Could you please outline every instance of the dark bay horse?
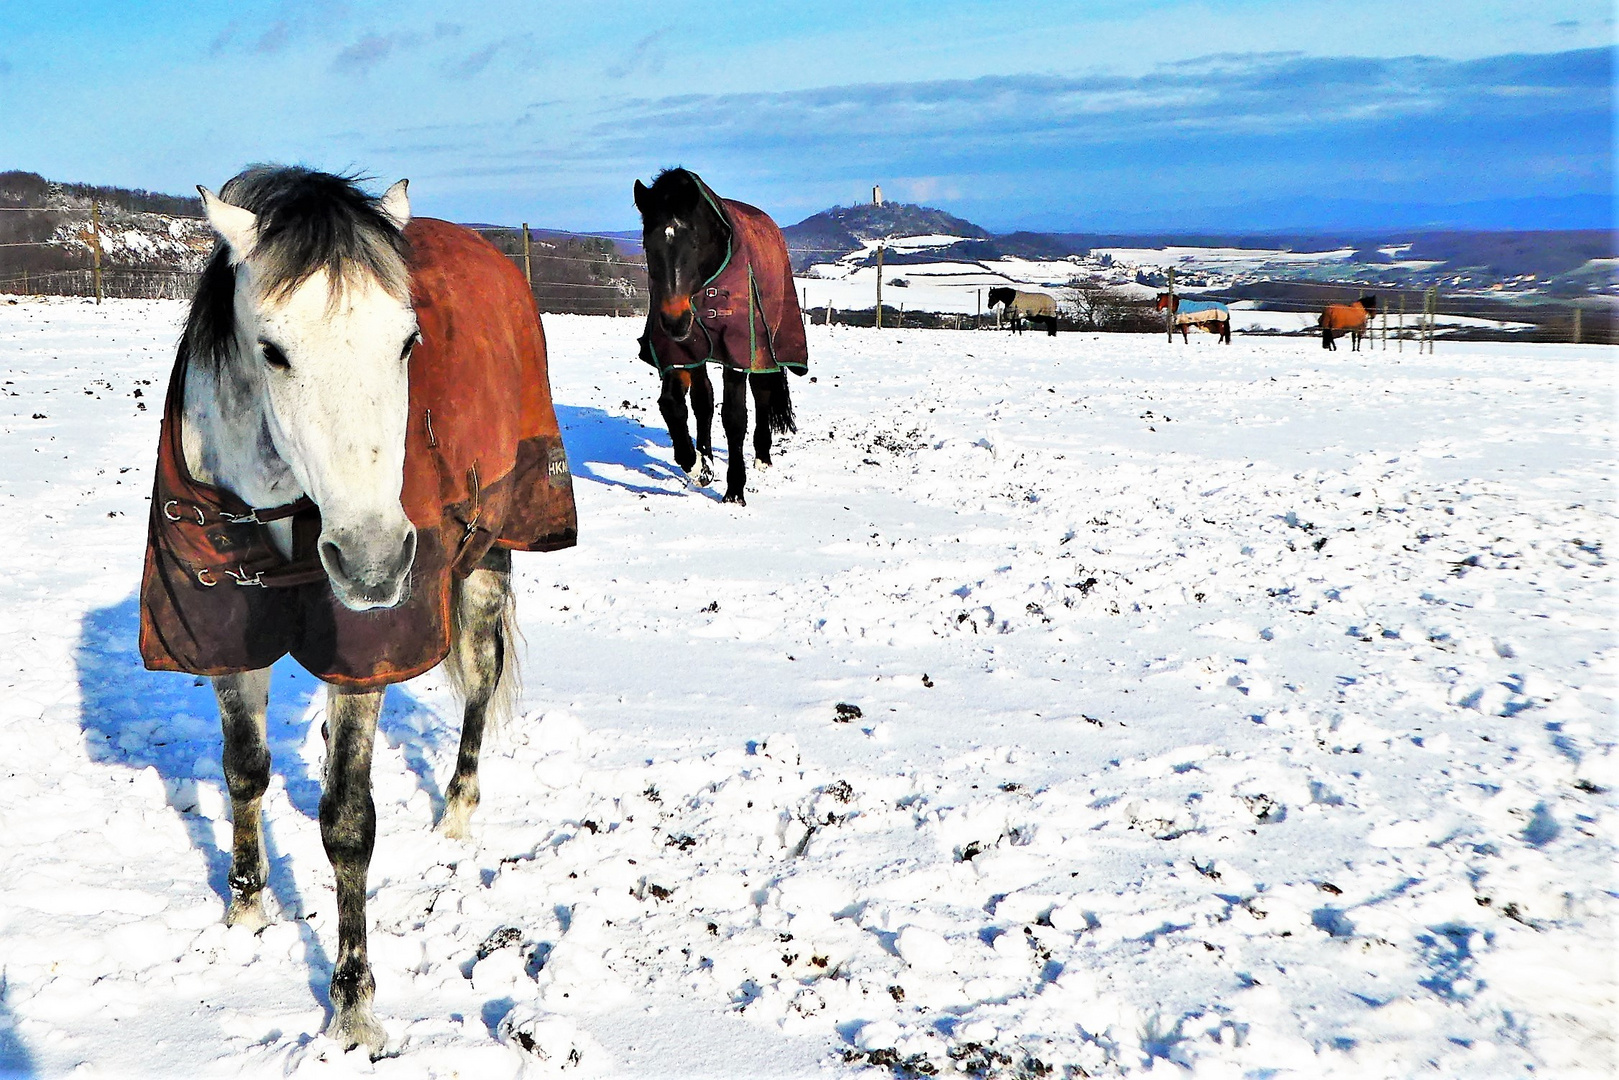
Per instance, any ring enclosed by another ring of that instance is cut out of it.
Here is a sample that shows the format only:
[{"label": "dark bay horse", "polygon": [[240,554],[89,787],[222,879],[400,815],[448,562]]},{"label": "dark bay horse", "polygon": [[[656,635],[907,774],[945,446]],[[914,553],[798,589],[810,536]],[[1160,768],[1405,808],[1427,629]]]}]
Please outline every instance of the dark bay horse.
[{"label": "dark bay horse", "polygon": [[[727,440],[728,464],[724,502],[745,505],[744,443],[747,426],[747,395],[750,387],[757,411],[753,444],[759,468],[770,467],[771,434],[797,431],[785,370],[802,376],[807,369],[807,344],[785,239],[768,214],[747,204],[717,197],[695,173],[676,167],[660,173],[649,188],[636,179],[633,198],[642,216],[651,301],[639,355],[661,375],[660,409],[668,427],[677,463],[688,475],[702,458],[696,483],[707,486],[713,475],[711,428],[714,395],[706,366],[717,362],[724,372],[721,417]],[[696,446],[687,430],[687,393],[696,416]]]},{"label": "dark bay horse", "polygon": [[161,430],[141,598],[141,651],[148,668],[212,676],[223,729],[223,771],[232,806],[233,842],[227,924],[257,928],[267,922],[262,807],[272,767],[265,732],[271,665],[287,653],[327,684],[321,837],[335,874],[339,940],[330,985],[329,1036],[378,1055],[386,1039],[372,1009],[375,986],[367,951],[366,881],[377,828],[369,773],[384,688],[445,662],[466,703],[459,752],[437,828],[461,838],[479,801],[478,762],[485,722],[513,694],[511,551],[569,547],[577,536],[572,487],[550,396],[543,331],[522,271],[474,233],[443,221],[411,220],[404,180],[375,198],[347,178],[298,168],[255,167],[228,181],[219,196],[201,188],[207,217],[220,239],[195,291],[170,383]]},{"label": "dark bay horse", "polygon": [[1229,309],[1225,304],[1209,301],[1190,301],[1178,295],[1172,297],[1169,293],[1159,293],[1155,310],[1162,311],[1169,309],[1173,320],[1173,326],[1181,330],[1184,343],[1189,343],[1189,329],[1195,327],[1216,334],[1221,343],[1231,344],[1231,322]]},{"label": "dark bay horse", "polygon": [[1049,294],[1034,292],[1026,292],[1007,287],[996,287],[989,290],[987,298],[990,307],[1002,305],[1010,329],[1016,333],[1022,333],[1025,321],[1044,325],[1049,336],[1057,335],[1057,322],[1055,302]]},{"label": "dark bay horse", "polygon": [[1376,314],[1377,300],[1374,295],[1366,295],[1351,304],[1329,304],[1318,319],[1318,326],[1322,329],[1323,349],[1336,350],[1335,338],[1347,333],[1351,336],[1352,351],[1360,350],[1362,337],[1367,333],[1370,320]]}]

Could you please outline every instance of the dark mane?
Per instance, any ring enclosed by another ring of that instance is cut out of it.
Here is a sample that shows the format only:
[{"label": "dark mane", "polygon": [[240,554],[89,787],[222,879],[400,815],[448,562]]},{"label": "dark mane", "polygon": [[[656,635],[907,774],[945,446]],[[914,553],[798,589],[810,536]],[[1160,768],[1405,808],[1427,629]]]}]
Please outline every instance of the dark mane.
[{"label": "dark mane", "polygon": [[[646,189],[646,204],[641,207],[645,226],[655,228],[676,216],[690,216],[708,206],[703,191],[704,184],[694,172],[679,166],[662,169],[654,178],[652,185]],[[726,236],[731,233],[731,224],[717,207],[711,210]]]},{"label": "dark mane", "polygon": [[1360,298],[1359,302],[1361,306],[1369,312],[1375,312],[1377,305],[1377,297],[1374,295],[1365,295]]},{"label": "dark mane", "polygon": [[701,186],[695,173],[681,167],[670,167],[662,170],[656,175],[648,190],[648,205],[659,221],[669,216],[689,211],[702,202]]},{"label": "dark mane", "polygon": [[[302,168],[255,165],[226,182],[219,197],[258,215],[258,238],[252,254],[266,296],[283,296],[316,272],[325,271],[334,283],[334,300],[345,285],[365,276],[374,277],[391,295],[408,298],[407,244],[400,229],[381,211],[380,200],[357,187],[360,177],[335,175]],[[220,240],[199,279],[188,315],[182,345],[191,357],[217,367],[228,357],[235,335],[235,273],[227,246]]]}]

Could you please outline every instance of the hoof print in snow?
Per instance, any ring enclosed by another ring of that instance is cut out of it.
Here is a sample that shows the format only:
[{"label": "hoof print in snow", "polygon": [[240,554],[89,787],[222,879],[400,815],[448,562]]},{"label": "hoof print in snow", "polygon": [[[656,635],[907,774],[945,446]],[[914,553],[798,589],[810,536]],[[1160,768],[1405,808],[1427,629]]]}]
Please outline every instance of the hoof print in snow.
[{"label": "hoof print in snow", "polygon": [[847,723],[853,720],[860,719],[863,715],[862,709],[856,705],[841,702],[836,704],[834,721],[838,723]]},{"label": "hoof print in snow", "polygon": [[585,1071],[595,1055],[596,1048],[589,1038],[565,1017],[534,1011],[520,1006],[511,1011],[499,1024],[498,1034],[501,1041],[520,1050],[541,1062],[551,1071]]},{"label": "hoof print in snow", "polygon": [[476,953],[477,960],[484,960],[498,950],[519,944],[522,938],[522,932],[518,927],[510,926],[505,926],[492,931],[477,948]]}]

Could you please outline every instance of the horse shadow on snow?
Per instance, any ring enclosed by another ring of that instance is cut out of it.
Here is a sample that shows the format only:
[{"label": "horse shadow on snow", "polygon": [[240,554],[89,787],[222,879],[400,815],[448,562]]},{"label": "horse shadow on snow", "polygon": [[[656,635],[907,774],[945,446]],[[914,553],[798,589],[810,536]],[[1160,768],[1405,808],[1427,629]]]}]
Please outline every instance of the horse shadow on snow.
[{"label": "horse shadow on snow", "polygon": [[[75,659],[81,700],[81,728],[90,760],[135,770],[154,769],[164,784],[167,803],[178,814],[193,847],[203,857],[208,883],[219,897],[221,923],[229,902],[228,874],[231,858],[227,828],[224,847],[216,840],[215,825],[203,808],[224,808],[218,819],[228,822],[230,805],[221,766],[222,741],[214,692],[208,679],[145,669],[138,651],[139,602],[134,596],[116,605],[91,611],[83,620]],[[280,775],[293,810],[317,823],[322,779],[306,757],[309,739],[318,739],[324,686],[288,658],[274,666],[267,722],[273,776]],[[388,689],[378,729],[388,745],[397,749],[431,803],[436,819],[444,797],[434,776],[432,758],[447,747],[453,753],[458,725],[446,725],[402,687]],[[269,866],[267,888],[279,909],[276,917],[298,924],[305,946],[310,992],[329,1013],[328,985],[333,966],[313,927],[303,918],[307,909],[290,866],[291,855],[282,852],[276,835],[276,800],[273,786],[266,798],[265,855]],[[0,1078],[17,1066],[9,1055],[3,1004],[0,994]]]},{"label": "horse shadow on snow", "polygon": [[37,1076],[35,1063],[15,1028],[15,1022],[6,1003],[8,984],[4,971],[0,969],[0,1077],[5,1079]]},{"label": "horse shadow on snow", "polygon": [[[602,472],[596,466],[608,465],[657,480],[672,480],[685,485],[685,475],[673,462],[672,444],[665,428],[647,426],[632,418],[596,408],[558,404],[555,408],[568,456],[570,469],[575,477],[622,488],[639,495],[662,496],[680,495],[685,492],[637,484]],[[718,445],[714,449],[717,465],[725,460],[725,450]],[[703,493],[718,501],[719,491],[705,488]],[[715,431],[723,439],[717,413],[714,419]],[[650,451],[655,448],[664,452],[662,456],[654,456]],[[724,468],[720,466],[716,473],[723,478]]]}]

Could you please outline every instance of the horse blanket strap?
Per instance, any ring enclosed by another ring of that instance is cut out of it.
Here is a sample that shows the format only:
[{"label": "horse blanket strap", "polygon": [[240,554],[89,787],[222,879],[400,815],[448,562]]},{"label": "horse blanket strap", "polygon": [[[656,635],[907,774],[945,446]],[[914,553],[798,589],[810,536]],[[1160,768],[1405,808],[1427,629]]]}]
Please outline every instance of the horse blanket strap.
[{"label": "horse blanket strap", "polygon": [[693,332],[684,342],[675,342],[663,329],[655,309],[649,312],[646,330],[640,341],[640,357],[663,373],[676,368],[694,368],[710,362],[753,373],[771,373],[785,368],[801,375],[807,371],[808,357],[807,341],[786,242],[775,222],[759,208],[732,200],[721,200],[693,173],[705,198],[730,229],[729,252],[720,269],[691,297],[695,313]]},{"label": "horse blanket strap", "polygon": [[[422,337],[411,356],[402,508],[417,529],[417,551],[406,599],[392,609],[353,612],[337,602],[316,553],[321,524],[319,508],[306,497],[274,508],[252,508],[228,491],[196,481],[186,467],[181,441],[187,356],[182,345],[170,381],[160,434],[141,598],[141,649],[147,668],[216,676],[266,667],[289,653],[312,674],[335,684],[369,690],[421,674],[445,658],[451,643],[450,597],[453,579],[475,570],[492,548],[553,551],[576,543],[577,521],[570,474],[549,388],[545,340],[531,292],[516,265],[474,233],[442,221],[415,218],[408,227],[412,297]],[[290,519],[293,541],[291,559],[277,549],[264,525]]]}]

